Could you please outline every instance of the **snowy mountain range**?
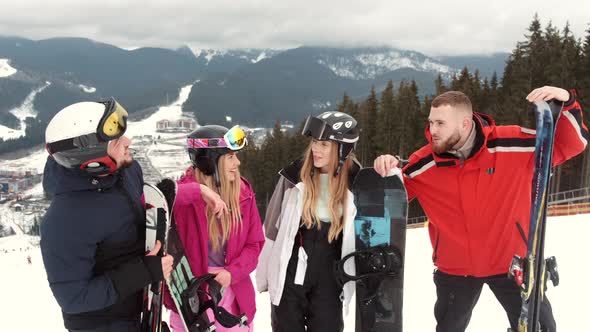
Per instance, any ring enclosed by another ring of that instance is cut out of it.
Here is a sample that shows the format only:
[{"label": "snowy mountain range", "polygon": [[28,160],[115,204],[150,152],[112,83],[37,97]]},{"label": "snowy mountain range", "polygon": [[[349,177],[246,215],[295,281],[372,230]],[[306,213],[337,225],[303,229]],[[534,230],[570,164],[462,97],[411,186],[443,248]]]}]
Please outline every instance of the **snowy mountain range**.
[{"label": "snowy mountain range", "polygon": [[197,61],[207,65],[211,65],[217,62],[220,63],[225,62],[231,59],[235,61],[243,60],[246,63],[256,63],[264,59],[269,58],[280,52],[279,50],[267,49],[231,49],[227,50],[205,49],[191,48],[191,50],[197,59]]},{"label": "snowy mountain range", "polygon": [[[436,59],[417,52],[388,48],[340,48],[300,47],[293,49],[285,50],[261,61],[240,67],[230,72],[212,72],[203,79],[193,91],[184,107],[186,111],[194,112],[202,123],[218,123],[223,121],[222,115],[229,113],[239,122],[251,125],[271,126],[276,120],[286,120],[298,123],[308,114],[336,107],[345,92],[353,98],[359,99],[367,96],[372,86],[378,92],[384,88],[388,80],[393,80],[396,86],[402,80],[416,80],[420,95],[434,94],[434,81],[439,73],[448,80],[463,68],[446,64],[454,58]],[[482,56],[462,57],[466,64],[472,70],[476,70],[470,65]],[[503,63],[498,67],[480,74],[480,76],[490,76],[495,71],[501,73],[503,69]],[[207,53],[214,60],[219,55]],[[495,55],[489,59],[496,59]]]},{"label": "snowy mountain range", "polygon": [[[99,100],[113,96],[131,112],[142,118],[177,97],[180,87],[199,81],[183,107],[183,111],[194,113],[201,123],[223,123],[226,115],[241,123],[253,126],[272,126],[276,120],[288,120],[298,124],[303,115],[335,107],[345,92],[354,98],[363,98],[373,86],[378,90],[383,88],[388,80],[416,80],[421,95],[433,93],[433,82],[439,72],[447,78],[462,69],[452,57],[434,59],[418,52],[389,48],[335,48],[305,47],[283,50],[260,49],[223,50],[199,49],[183,46],[174,50],[149,47],[126,49],[82,38],[57,38],[35,41],[23,38],[0,36],[0,139],[17,138],[25,133],[24,116],[36,115],[42,127],[58,110],[71,103],[83,100]],[[493,71],[502,72],[504,63],[494,61],[507,55],[503,54],[492,58],[478,57],[476,61],[468,57],[461,58],[465,65],[494,63]],[[483,77],[492,69],[486,66]]]},{"label": "snowy mountain range", "polygon": [[388,48],[377,48],[373,49],[351,49],[335,50],[327,49],[324,51],[319,51],[317,57],[317,62],[322,65],[327,67],[340,77],[348,78],[356,80],[369,79],[374,79],[384,74],[405,68],[425,72],[436,74],[440,73],[447,76],[456,72],[457,68],[452,68],[422,54],[417,52],[399,50]]}]

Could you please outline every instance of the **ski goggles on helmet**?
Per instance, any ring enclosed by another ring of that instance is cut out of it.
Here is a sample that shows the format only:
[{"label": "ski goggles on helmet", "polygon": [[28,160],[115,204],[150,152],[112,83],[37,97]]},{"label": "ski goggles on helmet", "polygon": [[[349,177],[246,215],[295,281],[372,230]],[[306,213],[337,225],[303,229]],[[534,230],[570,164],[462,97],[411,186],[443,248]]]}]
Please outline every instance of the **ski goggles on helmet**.
[{"label": "ski goggles on helmet", "polygon": [[328,136],[329,132],[327,123],[317,118],[312,116],[308,116],[302,131],[302,135],[309,136],[321,141],[328,140]]},{"label": "ski goggles on helmet", "polygon": [[100,102],[105,105],[105,112],[99,123],[97,130],[98,136],[105,141],[113,140],[122,136],[126,130],[127,124],[128,113],[115,99],[111,98],[109,101]]},{"label": "ski goggles on helmet", "polygon": [[237,125],[230,129],[224,134],[223,138],[187,138],[187,144],[188,148],[227,148],[236,151],[242,149],[247,144],[247,140],[245,132]]}]

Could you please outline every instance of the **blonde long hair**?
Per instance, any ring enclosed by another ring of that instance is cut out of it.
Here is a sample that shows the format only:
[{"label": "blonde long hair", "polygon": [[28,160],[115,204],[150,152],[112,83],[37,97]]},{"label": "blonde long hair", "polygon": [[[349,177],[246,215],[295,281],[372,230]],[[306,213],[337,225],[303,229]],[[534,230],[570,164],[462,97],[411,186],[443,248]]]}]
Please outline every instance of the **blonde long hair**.
[{"label": "blonde long hair", "polygon": [[[347,204],[347,191],[349,187],[349,176],[354,160],[354,154],[351,152],[343,165],[342,169],[338,175],[333,176],[338,166],[338,152],[337,143],[333,143],[329,165],[329,189],[330,193],[329,206],[331,217],[331,223],[328,235],[328,240],[330,243],[338,238],[343,229],[346,222],[345,211]],[[312,176],[313,160],[313,156],[311,148],[313,141],[312,141],[305,152],[303,165],[300,172],[300,177],[304,185],[302,224],[308,229],[314,227],[321,228],[321,223],[317,215],[317,208],[320,195],[320,174],[319,169],[315,168]]]},{"label": "blonde long hair", "polygon": [[[241,182],[239,169],[236,170],[236,177],[234,181],[230,181],[225,173],[225,155],[221,155],[218,161],[218,173],[221,186],[221,195],[218,191],[213,175],[206,175],[197,168],[194,171],[196,180],[201,184],[205,185],[220,195],[221,198],[228,208],[230,214],[223,214],[222,218],[217,218],[211,209],[207,205],[206,212],[209,238],[212,244],[212,248],[214,252],[219,252],[228,239],[231,234],[235,234],[241,229],[242,223],[240,207],[240,188]],[[221,234],[221,241],[218,240]]]}]

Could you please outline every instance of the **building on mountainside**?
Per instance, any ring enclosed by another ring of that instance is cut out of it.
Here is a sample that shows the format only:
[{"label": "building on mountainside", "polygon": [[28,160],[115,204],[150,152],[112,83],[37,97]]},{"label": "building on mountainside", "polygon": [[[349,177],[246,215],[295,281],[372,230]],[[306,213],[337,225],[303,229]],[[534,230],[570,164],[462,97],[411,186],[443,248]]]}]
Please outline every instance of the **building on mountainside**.
[{"label": "building on mountainside", "polygon": [[37,173],[37,171],[33,169],[29,170],[15,171],[0,170],[0,194],[13,194],[21,192],[25,190],[29,189],[41,181],[42,175]]},{"label": "building on mountainside", "polygon": [[171,120],[165,119],[161,120],[156,123],[156,132],[166,132],[170,133],[179,132],[189,132],[193,131],[196,127],[197,123],[195,119],[191,118],[183,118],[176,120]]}]

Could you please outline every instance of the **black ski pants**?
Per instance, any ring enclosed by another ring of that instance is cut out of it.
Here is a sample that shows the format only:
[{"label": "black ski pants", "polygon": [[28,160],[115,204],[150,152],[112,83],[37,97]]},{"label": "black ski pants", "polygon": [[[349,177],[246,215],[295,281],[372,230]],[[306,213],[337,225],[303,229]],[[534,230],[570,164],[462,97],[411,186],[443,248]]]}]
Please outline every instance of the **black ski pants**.
[{"label": "black ski pants", "polygon": [[[320,230],[314,229],[308,230],[302,227],[296,238],[287,269],[286,278],[281,300],[278,306],[272,305],[271,312],[271,323],[273,332],[341,332],[343,328],[342,305],[340,298],[342,288],[338,286],[333,271],[334,262],[340,259],[341,253],[341,240],[328,243],[327,234],[331,224],[323,222]],[[305,277],[302,286],[294,283],[297,265],[299,249],[301,242],[308,256]]]},{"label": "black ski pants", "polygon": [[[486,277],[459,276],[447,274],[436,270],[433,277],[437,292],[437,299],[434,310],[437,323],[436,332],[464,332],[469,324],[473,309],[477,303],[484,284],[487,284],[506,312],[511,328],[516,332],[521,308],[520,290],[514,281],[508,278],[505,274]],[[540,309],[540,319],[542,332],[556,332],[556,325],[548,298],[545,296],[544,300]]]}]

